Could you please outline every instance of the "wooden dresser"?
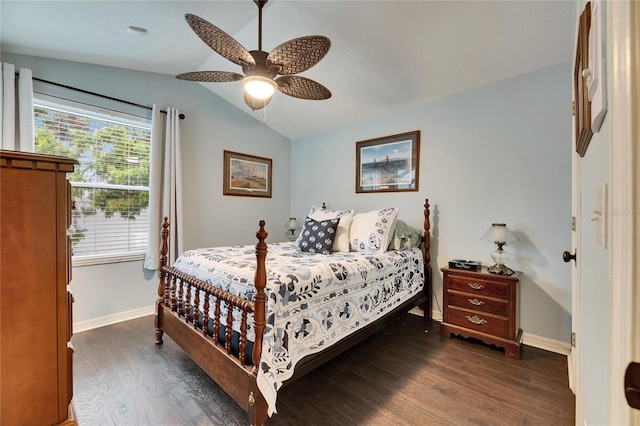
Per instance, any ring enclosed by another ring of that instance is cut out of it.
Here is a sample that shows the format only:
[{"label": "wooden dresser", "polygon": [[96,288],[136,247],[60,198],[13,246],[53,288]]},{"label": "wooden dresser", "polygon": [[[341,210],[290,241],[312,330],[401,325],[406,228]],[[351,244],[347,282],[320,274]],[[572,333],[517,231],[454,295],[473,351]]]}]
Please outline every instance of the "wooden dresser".
[{"label": "wooden dresser", "polygon": [[77,161],[63,158],[0,150],[0,422],[3,426],[32,425],[75,424],[72,402],[73,389],[72,382],[72,296],[68,290],[71,270],[70,243],[66,233],[71,221],[70,199],[70,187],[67,180],[67,173],[72,172]]},{"label": "wooden dresser", "polygon": [[521,274],[517,272],[510,276],[500,275],[488,273],[485,268],[477,272],[447,268],[443,268],[443,321],[441,325],[441,335],[447,337],[453,334],[475,338],[504,349],[507,357],[520,358],[522,331],[519,327],[519,297],[518,286]]}]

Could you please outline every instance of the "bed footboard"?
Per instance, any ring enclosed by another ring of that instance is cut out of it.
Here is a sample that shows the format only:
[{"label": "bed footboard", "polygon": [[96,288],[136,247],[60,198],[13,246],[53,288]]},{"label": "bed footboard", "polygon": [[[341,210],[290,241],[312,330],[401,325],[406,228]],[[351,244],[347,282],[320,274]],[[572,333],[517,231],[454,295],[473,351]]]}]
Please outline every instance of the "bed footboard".
[{"label": "bed footboard", "polygon": [[[266,325],[265,296],[266,276],[265,260],[267,252],[265,222],[261,220],[256,235],[258,242],[256,249],[257,266],[254,281],[256,291],[253,302],[227,292],[167,265],[169,222],[165,216],[162,227],[162,244],[160,260],[159,283],[157,293],[155,324],[156,344],[162,344],[165,332],[219,385],[247,412],[250,424],[262,425],[267,419],[267,404],[257,387],[256,379],[262,347],[262,336]],[[255,338],[253,343],[247,339],[248,321],[253,314]],[[234,322],[233,312],[240,312],[240,323]]]},{"label": "bed footboard", "polygon": [[[234,328],[240,330],[237,339],[237,357],[240,365],[258,365],[261,354],[262,335],[266,324],[265,310],[266,296],[264,290],[266,283],[266,270],[264,265],[267,251],[266,241],[267,234],[264,228],[265,222],[260,220],[260,228],[256,235],[259,241],[256,247],[256,256],[258,263],[255,280],[256,293],[253,302],[229,293],[167,265],[166,253],[169,223],[165,216],[163,225],[162,236],[163,243],[161,252],[157,307],[164,306],[193,328],[199,330],[203,336],[212,338],[214,344],[218,344],[222,329],[224,338],[222,345],[228,355],[233,353]],[[250,362],[246,356],[248,320],[249,315],[254,315],[255,341]],[[162,344],[163,328],[156,317],[156,344]],[[234,324],[233,312],[238,310],[241,314],[240,325]],[[222,304],[226,306],[226,318],[222,318]],[[211,301],[213,301],[213,316],[210,318]]]}]

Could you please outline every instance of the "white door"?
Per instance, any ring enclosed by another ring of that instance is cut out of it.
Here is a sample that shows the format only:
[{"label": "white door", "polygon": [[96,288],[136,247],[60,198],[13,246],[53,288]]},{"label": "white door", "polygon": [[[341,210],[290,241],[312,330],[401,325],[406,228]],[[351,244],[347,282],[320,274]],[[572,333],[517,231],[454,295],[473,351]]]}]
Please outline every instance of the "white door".
[{"label": "white door", "polygon": [[[568,365],[569,385],[574,394],[578,394],[580,390],[580,359],[579,352],[581,347],[578,330],[580,330],[580,316],[581,312],[580,305],[581,297],[580,260],[580,254],[577,247],[581,247],[580,242],[582,194],[582,166],[581,157],[577,154],[576,123],[575,115],[578,110],[575,100],[576,96],[574,85],[572,100],[574,98],[572,124],[572,159],[571,163],[572,171],[572,202],[571,217],[567,221],[567,227],[571,227],[571,247],[567,247],[562,254],[563,260],[571,267],[572,285],[572,303],[571,311],[572,319],[571,348],[568,357]],[[576,414],[580,413],[580,398],[576,398]],[[577,25],[574,46],[577,45],[579,22]],[[574,52],[574,59],[578,55],[577,48]]]},{"label": "white door", "polygon": [[[581,213],[581,161],[574,149],[572,156],[572,215],[570,223],[566,226],[571,226],[572,244],[571,248],[563,253],[563,259],[568,262],[572,272],[572,325],[571,348],[568,360],[569,385],[571,389],[575,394],[579,388],[579,382],[580,378],[578,374],[580,358],[579,356],[580,342],[576,332],[579,330],[580,318],[580,282],[579,254],[576,249],[580,246]],[[580,412],[579,401],[579,397],[576,400],[576,412]]]}]

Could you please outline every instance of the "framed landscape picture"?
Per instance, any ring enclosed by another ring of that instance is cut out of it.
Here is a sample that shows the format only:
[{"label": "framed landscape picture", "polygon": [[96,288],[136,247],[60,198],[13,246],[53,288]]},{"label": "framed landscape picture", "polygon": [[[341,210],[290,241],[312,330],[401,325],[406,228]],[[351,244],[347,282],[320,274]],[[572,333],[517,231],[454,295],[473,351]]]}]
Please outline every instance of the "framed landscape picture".
[{"label": "framed landscape picture", "polygon": [[272,198],[272,161],[271,159],[224,150],[224,159],[223,195],[231,195]]},{"label": "framed landscape picture", "polygon": [[356,193],[387,192],[418,191],[420,146],[420,130],[357,142],[356,147]]},{"label": "framed landscape picture", "polygon": [[587,77],[583,73],[586,68],[589,68],[589,34],[591,19],[591,8],[590,2],[585,5],[585,8],[580,17],[578,28],[578,36],[574,66],[574,101],[575,135],[576,152],[582,157],[584,157],[593,134],[591,119],[591,103],[588,97]]}]

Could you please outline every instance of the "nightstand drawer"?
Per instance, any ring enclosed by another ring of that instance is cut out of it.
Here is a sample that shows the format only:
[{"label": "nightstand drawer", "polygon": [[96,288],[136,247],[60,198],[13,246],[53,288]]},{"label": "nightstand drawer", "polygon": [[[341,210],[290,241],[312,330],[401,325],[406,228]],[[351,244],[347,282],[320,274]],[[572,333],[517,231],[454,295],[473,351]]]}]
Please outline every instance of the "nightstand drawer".
[{"label": "nightstand drawer", "polygon": [[447,323],[460,326],[469,329],[475,330],[495,336],[504,338],[508,337],[508,318],[501,318],[472,311],[465,310],[450,306],[448,310],[448,318],[446,319]]},{"label": "nightstand drawer", "polygon": [[448,294],[448,300],[449,306],[455,306],[465,309],[476,310],[502,316],[508,316],[509,310],[509,304],[507,300],[485,297],[481,294],[473,294],[460,292],[453,290],[447,290]]},{"label": "nightstand drawer", "polygon": [[519,299],[518,285],[520,281],[521,273],[517,272],[510,276],[488,273],[487,269],[483,268],[479,271],[470,271],[447,268],[442,268],[443,276],[443,321],[440,327],[441,336],[448,337],[452,334],[461,335],[468,338],[475,338],[481,340],[485,343],[504,348],[506,357],[519,358],[521,345],[522,332],[519,326],[519,317],[518,313]]},{"label": "nightstand drawer", "polygon": [[497,297],[507,299],[509,294],[509,288],[507,284],[482,279],[474,277],[452,275],[448,277],[448,288],[451,289],[481,295]]}]

